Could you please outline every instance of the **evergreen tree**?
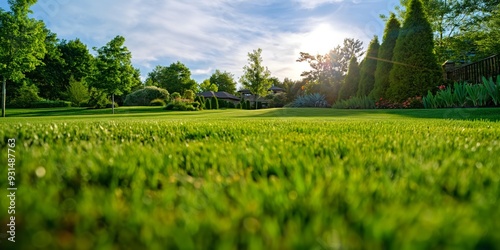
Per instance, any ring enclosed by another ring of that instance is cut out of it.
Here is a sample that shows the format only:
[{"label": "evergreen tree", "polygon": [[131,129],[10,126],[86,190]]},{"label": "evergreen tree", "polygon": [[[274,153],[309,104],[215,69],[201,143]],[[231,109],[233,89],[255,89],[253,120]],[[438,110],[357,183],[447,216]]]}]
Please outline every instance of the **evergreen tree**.
[{"label": "evergreen tree", "polygon": [[392,58],[393,60],[394,50],[401,26],[400,22],[396,18],[395,14],[391,14],[391,15],[385,29],[384,33],[383,42],[380,47],[378,57],[379,60],[377,64],[377,68],[375,74],[375,84],[374,89],[370,95],[376,99],[382,98],[386,98],[386,92],[389,87],[389,80],[390,72],[393,67]]},{"label": "evergreen tree", "polygon": [[351,58],[349,65],[348,73],[342,86],[339,92],[339,100],[343,100],[348,99],[356,95],[360,79],[360,68],[356,58],[355,56]]},{"label": "evergreen tree", "polygon": [[375,73],[377,66],[378,58],[378,53],[380,46],[377,35],[372,40],[369,46],[365,60],[360,70],[360,79],[359,86],[357,92],[357,96],[367,96],[373,90],[375,83]]},{"label": "evergreen tree", "polygon": [[433,31],[424,11],[421,0],[411,0],[410,5],[401,30],[397,40],[393,58],[394,64],[390,74],[390,86],[387,93],[389,98],[395,101],[402,101],[410,97],[418,96],[422,96],[434,87],[439,85],[442,80],[442,70],[437,61],[434,51],[434,42]]}]

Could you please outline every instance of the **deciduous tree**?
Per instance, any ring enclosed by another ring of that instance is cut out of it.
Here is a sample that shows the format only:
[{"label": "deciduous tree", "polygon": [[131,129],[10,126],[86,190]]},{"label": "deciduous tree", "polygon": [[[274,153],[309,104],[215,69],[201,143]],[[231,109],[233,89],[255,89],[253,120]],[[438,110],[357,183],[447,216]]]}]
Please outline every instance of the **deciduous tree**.
[{"label": "deciduous tree", "polygon": [[257,99],[259,95],[265,95],[270,87],[270,83],[269,79],[271,74],[267,67],[263,66],[262,63],[263,60],[261,54],[263,50],[259,48],[248,54],[248,64],[244,66],[243,70],[244,72],[240,79],[241,84],[251,91],[255,96],[255,106],[257,109]]},{"label": "deciduous tree", "polygon": [[211,76],[210,78],[210,82],[211,84],[215,84],[217,87],[218,91],[223,91],[227,92],[231,94],[235,94],[236,92],[236,83],[234,79],[234,75],[230,73],[225,71],[223,72],[217,69]]},{"label": "deciduous tree", "polygon": [[41,64],[43,58],[46,52],[45,45],[45,41],[46,35],[44,31],[44,26],[42,22],[29,17],[30,12],[30,7],[38,1],[35,0],[8,0],[11,11],[6,11],[0,8],[0,74],[2,78],[2,116],[5,117],[6,95],[6,84],[7,80],[18,81],[25,77],[25,73],[34,70],[37,65]]},{"label": "deciduous tree", "polygon": [[138,78],[137,70],[131,65],[131,54],[126,46],[124,46],[125,38],[121,36],[117,36],[104,46],[96,50],[98,54],[96,60],[96,71],[92,78],[91,86],[103,91],[112,96],[112,101],[113,113],[114,115],[114,106],[115,104],[114,99],[115,95],[121,95],[126,91],[130,90],[132,86],[141,82]]}]

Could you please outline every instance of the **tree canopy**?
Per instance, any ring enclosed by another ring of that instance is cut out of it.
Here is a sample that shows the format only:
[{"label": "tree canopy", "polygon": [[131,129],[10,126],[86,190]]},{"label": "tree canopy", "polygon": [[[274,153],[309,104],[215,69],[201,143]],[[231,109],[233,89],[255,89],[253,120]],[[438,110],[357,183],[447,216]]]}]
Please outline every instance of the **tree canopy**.
[{"label": "tree canopy", "polygon": [[271,74],[267,67],[262,64],[263,60],[261,54],[263,50],[259,48],[248,54],[248,64],[244,66],[243,71],[244,72],[240,79],[240,81],[244,87],[248,89],[253,93],[257,95],[266,95],[268,89],[271,87],[269,79]]},{"label": "tree canopy", "polygon": [[98,53],[95,64],[96,68],[95,74],[92,77],[91,86],[108,94],[113,96],[122,94],[126,91],[129,91],[133,85],[140,84],[139,74],[135,68],[131,65],[131,54],[126,46],[124,46],[125,38],[121,36],[117,36],[104,46],[98,49],[94,48]]},{"label": "tree canopy", "polygon": [[26,73],[35,69],[37,65],[41,64],[46,51],[45,44],[45,40],[46,36],[43,22],[34,19],[29,17],[30,12],[30,8],[37,0],[8,0],[11,11],[5,11],[0,8],[0,74],[2,77],[2,116],[5,117],[6,95],[6,83],[8,79],[16,82],[24,78]]},{"label": "tree canopy", "polygon": [[218,91],[223,91],[227,92],[231,94],[235,94],[236,92],[236,83],[234,79],[234,75],[230,73],[225,71],[223,72],[217,69],[211,76],[209,80],[211,84],[215,84],[217,87]]},{"label": "tree canopy", "polygon": [[187,90],[192,90],[197,93],[198,89],[198,85],[195,80],[191,79],[191,72],[188,67],[178,61],[174,63],[167,67],[163,66],[157,66],[153,71],[148,74],[148,81],[152,82],[153,85],[166,89],[170,93],[179,92],[177,93],[183,94]]}]

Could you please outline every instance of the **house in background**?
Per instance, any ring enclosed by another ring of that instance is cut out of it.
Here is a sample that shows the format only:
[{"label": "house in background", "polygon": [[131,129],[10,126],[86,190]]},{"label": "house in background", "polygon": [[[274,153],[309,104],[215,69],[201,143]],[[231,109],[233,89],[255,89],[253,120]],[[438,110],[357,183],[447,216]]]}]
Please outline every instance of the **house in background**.
[{"label": "house in background", "polygon": [[238,104],[240,102],[240,98],[229,93],[222,91],[216,92],[210,91],[206,91],[198,94],[196,95],[201,96],[202,96],[205,98],[211,98],[215,97],[220,100],[224,100],[230,102],[234,104]]}]

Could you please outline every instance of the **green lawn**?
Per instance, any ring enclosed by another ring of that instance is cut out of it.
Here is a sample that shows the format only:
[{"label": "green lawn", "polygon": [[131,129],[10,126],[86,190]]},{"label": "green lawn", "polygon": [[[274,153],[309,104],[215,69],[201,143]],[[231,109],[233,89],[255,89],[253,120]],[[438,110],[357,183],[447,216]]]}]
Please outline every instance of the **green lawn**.
[{"label": "green lawn", "polygon": [[[60,109],[24,110],[8,110],[9,117],[0,120],[0,163],[7,165],[8,138],[16,138],[16,181],[18,188],[16,202],[16,243],[8,245],[18,249],[369,249],[497,249],[500,242],[500,109],[386,110],[284,109],[254,110],[226,110],[195,112],[167,112],[157,108],[119,108],[114,116],[110,110]],[[0,186],[4,192],[0,201],[0,220],[4,226],[9,223],[7,190],[7,166],[0,169]],[[4,238],[0,238],[0,245],[7,243]]]}]

